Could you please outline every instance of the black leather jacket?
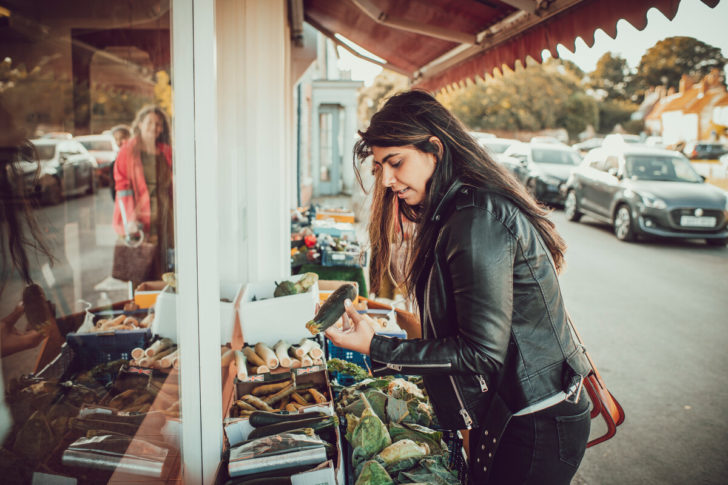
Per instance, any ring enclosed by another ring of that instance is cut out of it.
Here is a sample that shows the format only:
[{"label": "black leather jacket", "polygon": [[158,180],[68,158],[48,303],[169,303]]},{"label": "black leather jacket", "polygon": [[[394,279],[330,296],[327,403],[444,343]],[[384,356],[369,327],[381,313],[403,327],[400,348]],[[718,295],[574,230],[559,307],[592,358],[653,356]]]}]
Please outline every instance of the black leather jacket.
[{"label": "black leather jacket", "polygon": [[522,212],[506,198],[483,190],[465,186],[456,180],[443,198],[430,223],[442,225],[430,262],[431,267],[417,288],[423,335],[422,339],[401,340],[376,335],[371,342],[370,352],[375,373],[393,372],[422,375],[441,427],[453,429],[481,426],[494,392],[498,393],[512,413],[568,389],[590,369],[584,354],[572,339],[555,269],[549,252],[537,231]]}]

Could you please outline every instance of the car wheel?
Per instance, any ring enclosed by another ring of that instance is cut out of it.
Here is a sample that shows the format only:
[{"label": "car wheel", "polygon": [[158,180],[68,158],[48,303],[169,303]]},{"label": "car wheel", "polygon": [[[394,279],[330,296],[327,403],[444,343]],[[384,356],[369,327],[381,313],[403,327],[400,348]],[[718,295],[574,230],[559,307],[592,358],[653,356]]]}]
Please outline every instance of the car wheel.
[{"label": "car wheel", "polygon": [[574,190],[569,190],[565,200],[564,206],[564,210],[566,217],[569,221],[577,222],[581,219],[582,215],[577,208],[577,199]]},{"label": "car wheel", "polygon": [[534,199],[538,201],[537,192],[537,185],[536,180],[532,178],[527,181],[526,187],[528,192]]},{"label": "car wheel", "polygon": [[633,228],[632,219],[629,206],[622,204],[618,209],[614,218],[614,233],[619,240],[627,242],[633,241],[636,239],[634,230]]},{"label": "car wheel", "polygon": [[51,182],[46,186],[44,188],[42,194],[42,200],[44,204],[51,205],[56,205],[61,203],[63,199],[61,184],[57,178],[53,177]]},{"label": "car wheel", "polygon": [[98,184],[97,179],[94,173],[93,172],[89,180],[89,186],[86,193],[90,195],[94,194],[96,192],[97,186]]},{"label": "car wheel", "polygon": [[728,238],[721,238],[719,239],[706,239],[706,243],[711,246],[724,246],[728,245]]}]

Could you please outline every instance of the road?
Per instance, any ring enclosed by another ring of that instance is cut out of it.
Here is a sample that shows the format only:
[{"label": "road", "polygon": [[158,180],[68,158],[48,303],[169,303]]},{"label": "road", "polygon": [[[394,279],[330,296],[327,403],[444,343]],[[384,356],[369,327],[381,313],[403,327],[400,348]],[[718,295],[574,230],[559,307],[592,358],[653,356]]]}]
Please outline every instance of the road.
[{"label": "road", "polygon": [[728,438],[728,248],[709,247],[703,241],[621,243],[612,235],[610,227],[585,217],[578,223],[568,222],[561,211],[555,211],[552,218],[569,246],[566,256],[567,266],[562,276],[562,286],[567,306],[606,384],[623,406],[628,417],[613,439],[588,449],[573,485],[678,484],[728,484],[728,462],[725,458]]}]

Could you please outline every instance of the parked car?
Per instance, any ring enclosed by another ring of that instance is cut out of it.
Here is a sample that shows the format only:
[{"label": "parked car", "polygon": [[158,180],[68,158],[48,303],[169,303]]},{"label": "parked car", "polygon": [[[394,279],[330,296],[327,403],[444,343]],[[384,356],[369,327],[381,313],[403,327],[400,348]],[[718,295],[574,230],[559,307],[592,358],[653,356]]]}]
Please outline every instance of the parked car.
[{"label": "parked car", "polygon": [[728,147],[720,142],[710,142],[703,141],[699,142],[691,142],[686,144],[682,152],[692,161],[716,161],[724,154],[728,153]]},{"label": "parked car", "polygon": [[499,161],[501,156],[509,147],[515,143],[519,143],[519,141],[514,139],[502,138],[491,138],[487,139],[482,139],[478,142],[493,156],[494,160]]},{"label": "parked car", "polygon": [[560,188],[568,178],[571,172],[582,161],[577,151],[570,147],[562,144],[544,143],[517,143],[510,146],[504,153],[500,160],[526,187],[529,192],[538,200],[545,203],[559,204],[563,203],[563,195]]},{"label": "parked car", "polygon": [[640,136],[631,134],[608,134],[602,142],[602,146],[609,147],[627,144],[642,144],[643,142]]},{"label": "parked car", "polygon": [[532,143],[540,143],[557,144],[561,144],[564,142],[563,141],[553,136],[535,136],[530,139],[531,144]]},{"label": "parked car", "polygon": [[30,141],[34,145],[38,161],[22,161],[26,193],[36,193],[45,204],[58,204],[66,197],[86,193],[94,193],[96,186],[95,172],[97,167],[96,161],[78,141],[65,139],[41,138]]},{"label": "parked car", "polygon": [[701,238],[711,245],[728,245],[728,193],[705,182],[683,155],[669,150],[624,144],[620,146],[596,149],[588,153],[580,167],[573,171],[564,188],[566,197],[565,212],[567,219],[577,222],[585,214],[610,223],[617,238],[624,241],[632,241],[643,235],[687,239]]},{"label": "parked car", "polygon": [[105,186],[109,185],[112,175],[110,172],[111,163],[115,160],[119,149],[114,138],[111,134],[98,134],[94,135],[87,135],[75,137],[75,139],[82,144],[95,159],[98,166],[96,176],[100,185]]},{"label": "parked car", "polygon": [[583,156],[591,150],[597,148],[601,146],[605,138],[599,137],[595,137],[584,141],[577,143],[571,146],[575,149]]}]

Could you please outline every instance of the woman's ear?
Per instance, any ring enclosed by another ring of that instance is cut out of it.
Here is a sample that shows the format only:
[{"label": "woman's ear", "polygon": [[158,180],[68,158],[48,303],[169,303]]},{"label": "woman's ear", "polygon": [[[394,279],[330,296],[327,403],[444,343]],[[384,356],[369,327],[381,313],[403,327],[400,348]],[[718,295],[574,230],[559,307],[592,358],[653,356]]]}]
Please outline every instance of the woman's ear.
[{"label": "woman's ear", "polygon": [[428,140],[429,142],[437,148],[437,155],[436,159],[439,160],[443,157],[444,149],[441,140],[437,137],[435,136],[431,136]]}]

